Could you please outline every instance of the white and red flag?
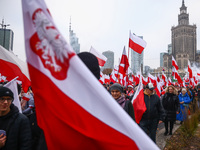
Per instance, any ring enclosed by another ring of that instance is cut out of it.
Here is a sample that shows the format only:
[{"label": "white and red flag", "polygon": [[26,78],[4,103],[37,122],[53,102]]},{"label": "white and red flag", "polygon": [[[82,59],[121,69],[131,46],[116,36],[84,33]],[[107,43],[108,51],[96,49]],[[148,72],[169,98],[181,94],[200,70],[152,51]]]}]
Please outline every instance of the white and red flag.
[{"label": "white and red flag", "polygon": [[144,49],[145,48],[147,44],[146,41],[145,41],[141,38],[131,33],[131,32],[130,30],[129,39],[129,48],[130,48],[136,52],[140,54],[141,54]]},{"label": "white and red flag", "polygon": [[163,71],[162,72],[162,78],[164,82],[164,85],[167,86],[168,80],[167,82],[167,78]]},{"label": "white and red flag", "polygon": [[174,66],[177,71],[179,68],[176,61],[172,55],[172,66]]},{"label": "white and red flag", "polygon": [[155,89],[153,90],[155,90],[157,95],[158,95],[160,98],[161,94],[162,89],[161,91],[162,87],[162,86],[160,82],[156,81],[157,82],[156,85]]},{"label": "white and red flag", "polygon": [[7,87],[8,88],[13,92],[14,96],[13,104],[18,107],[20,113],[22,113],[22,111],[21,104],[19,99],[18,92],[17,84],[16,79],[19,77],[17,77],[13,79],[9,82],[4,85],[4,87]]},{"label": "white and red flag", "polygon": [[189,77],[190,79],[194,77],[193,76],[191,65],[190,61],[188,59],[188,67]]},{"label": "white and red flag", "polygon": [[124,47],[121,59],[119,66],[119,73],[123,75],[123,79],[125,77],[129,66],[128,58],[126,54],[126,50],[125,47]]},{"label": "white and red flag", "polygon": [[26,54],[28,62],[29,71],[32,83],[32,88],[34,95],[38,125],[43,129],[47,146],[49,150],[62,149],[127,149],[159,149],[150,139],[138,126],[121,107],[111,96],[88,69],[74,52],[68,43],[65,41],[55,25],[47,7],[43,0],[22,0],[22,4],[24,21]]},{"label": "white and red flag", "polygon": [[90,53],[94,54],[97,58],[98,60],[99,66],[104,66],[105,62],[106,64],[107,59],[104,55],[99,52],[91,46],[90,51]]},{"label": "white and red flag", "polygon": [[137,89],[135,93],[132,101],[134,109],[135,119],[136,123],[140,124],[139,123],[142,117],[144,112],[145,112],[147,108],[146,109],[146,105],[144,101],[143,85],[142,82],[142,77],[140,74],[140,81]]},{"label": "white and red flag", "polygon": [[10,81],[16,77],[18,76],[18,80],[22,81],[22,87],[24,91],[27,91],[29,86],[31,85],[31,83],[29,79],[28,69],[27,68],[27,64],[21,60],[16,56],[12,53],[7,50],[0,45],[0,73],[7,77],[6,79],[9,81]]}]

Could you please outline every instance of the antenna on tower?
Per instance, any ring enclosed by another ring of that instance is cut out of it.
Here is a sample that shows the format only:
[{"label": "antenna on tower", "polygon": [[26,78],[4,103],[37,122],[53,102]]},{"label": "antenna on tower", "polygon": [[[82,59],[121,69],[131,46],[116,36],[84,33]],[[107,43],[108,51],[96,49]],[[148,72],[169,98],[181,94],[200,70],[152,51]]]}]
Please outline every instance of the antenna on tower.
[{"label": "antenna on tower", "polygon": [[2,19],[2,23],[0,23],[0,24],[2,28],[2,29],[6,29],[7,26],[10,26],[10,24],[4,24],[4,19]]}]

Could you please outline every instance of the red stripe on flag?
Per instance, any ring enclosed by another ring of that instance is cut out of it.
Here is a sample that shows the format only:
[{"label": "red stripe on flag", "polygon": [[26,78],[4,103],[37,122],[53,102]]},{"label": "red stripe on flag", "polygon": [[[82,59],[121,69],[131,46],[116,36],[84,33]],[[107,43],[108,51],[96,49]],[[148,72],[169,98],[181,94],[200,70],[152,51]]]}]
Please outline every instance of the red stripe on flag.
[{"label": "red stripe on flag", "polygon": [[27,92],[28,88],[31,84],[30,80],[23,74],[21,70],[16,64],[6,61],[2,59],[0,59],[1,70],[1,74],[2,74],[8,78],[5,78],[9,81],[18,76],[19,76],[18,79],[18,80],[22,81],[22,86],[24,91]]},{"label": "red stripe on flag", "polygon": [[141,90],[137,93],[137,92],[136,90],[136,93],[134,93],[139,95],[135,95],[133,98],[133,103],[135,118],[136,123],[140,124],[139,123],[142,117],[144,112],[145,112],[147,108],[146,109],[146,105],[144,101],[144,96],[143,89],[139,86],[143,86],[141,85],[140,85],[137,87],[141,89],[137,89],[137,90]]},{"label": "red stripe on flag", "polygon": [[[134,141],[125,135],[112,128],[101,121],[92,115],[84,109],[73,100],[66,95],[61,91],[58,88],[51,80],[42,73],[30,65],[29,66],[30,74],[32,74],[32,88],[35,95],[35,102],[38,122],[39,126],[43,129],[48,147],[49,150],[62,149],[115,149],[115,150],[122,149],[126,150],[133,149],[138,149],[138,148]],[[36,81],[37,80],[36,76],[40,76],[40,82]],[[42,86],[40,85],[46,85],[48,82],[48,87]],[[54,143],[56,140],[56,144]]]},{"label": "red stripe on flag", "polygon": [[172,67],[173,65],[176,69],[177,71],[179,68],[175,62],[175,61],[172,60]]},{"label": "red stripe on flag", "polygon": [[129,47],[135,51],[136,52],[140,54],[141,54],[144,49],[144,47],[143,47],[138,44],[134,42],[129,38]]},{"label": "red stripe on flag", "polygon": [[107,62],[105,61],[104,60],[99,58],[100,57],[97,57],[99,65],[100,66],[105,66],[103,65]]}]

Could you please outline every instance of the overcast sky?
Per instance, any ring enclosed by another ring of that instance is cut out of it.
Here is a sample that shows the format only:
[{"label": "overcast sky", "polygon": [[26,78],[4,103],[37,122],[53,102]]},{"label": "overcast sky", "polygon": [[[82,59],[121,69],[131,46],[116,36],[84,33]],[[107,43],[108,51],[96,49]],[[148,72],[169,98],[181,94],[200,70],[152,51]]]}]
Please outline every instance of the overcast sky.
[{"label": "overcast sky", "polygon": [[[46,3],[58,28],[67,41],[69,42],[69,29],[70,15],[72,22],[72,28],[79,39],[81,47],[81,51],[88,51],[92,45],[97,50],[101,52],[108,50],[115,52],[115,64],[117,64],[120,57],[121,57],[124,46],[128,47],[129,30],[130,30],[137,35],[142,36],[147,43],[147,46],[144,53],[144,65],[148,65],[153,68],[159,67],[160,63],[160,52],[167,52],[167,45],[171,43],[171,27],[178,25],[178,15],[180,12],[179,8],[182,6],[182,0],[45,0]],[[21,0],[0,0],[0,22],[4,18],[6,24],[10,24],[10,26],[6,28],[14,30],[14,53],[18,55],[22,60],[26,60],[25,56],[23,24]],[[186,10],[189,14],[189,20],[190,24],[197,24],[197,49],[200,49],[200,14],[200,0],[185,0],[185,4],[188,9]]]}]

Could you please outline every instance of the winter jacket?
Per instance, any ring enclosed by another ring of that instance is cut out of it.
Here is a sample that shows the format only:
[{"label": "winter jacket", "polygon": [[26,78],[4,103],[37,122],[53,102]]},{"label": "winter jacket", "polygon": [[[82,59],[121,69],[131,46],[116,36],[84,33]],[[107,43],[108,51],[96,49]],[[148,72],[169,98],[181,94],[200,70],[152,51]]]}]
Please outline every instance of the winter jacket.
[{"label": "winter jacket", "polygon": [[31,131],[29,121],[27,117],[19,112],[18,108],[13,104],[11,104],[10,109],[11,109],[9,113],[7,115],[3,116],[0,117],[0,129],[2,129],[6,131],[6,137],[7,135],[5,147],[4,145],[1,150],[30,150],[31,148]]},{"label": "winter jacket", "polygon": [[161,105],[160,98],[155,94],[149,95],[148,96],[144,90],[144,99],[146,106],[147,110],[144,113],[141,120],[154,119],[163,120],[163,110]]},{"label": "winter jacket", "polygon": [[184,106],[188,106],[188,105],[191,101],[190,97],[189,96],[187,92],[185,95],[181,95],[183,94],[181,92],[179,95],[179,102],[183,102],[184,100],[184,104],[180,104],[181,110]]},{"label": "winter jacket", "polygon": [[166,93],[163,97],[162,101],[162,105],[164,109],[165,114],[168,121],[175,121],[176,119],[176,113],[179,109],[179,99],[177,95],[169,93]]},{"label": "winter jacket", "polygon": [[126,100],[124,109],[135,122],[135,120],[134,109],[132,104],[130,100]]}]

